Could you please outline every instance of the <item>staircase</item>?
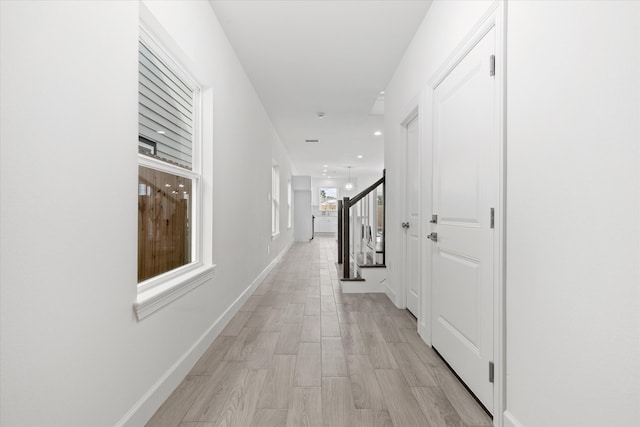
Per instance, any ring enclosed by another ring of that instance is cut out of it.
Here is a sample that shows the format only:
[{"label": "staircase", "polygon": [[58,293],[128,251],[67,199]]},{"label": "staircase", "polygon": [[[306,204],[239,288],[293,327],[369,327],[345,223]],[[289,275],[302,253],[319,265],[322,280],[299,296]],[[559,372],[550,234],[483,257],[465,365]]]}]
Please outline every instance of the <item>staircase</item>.
[{"label": "staircase", "polygon": [[385,254],[385,171],[383,177],[351,199],[347,196],[338,202],[338,260],[337,267],[343,293],[369,293],[384,292],[386,277]]}]

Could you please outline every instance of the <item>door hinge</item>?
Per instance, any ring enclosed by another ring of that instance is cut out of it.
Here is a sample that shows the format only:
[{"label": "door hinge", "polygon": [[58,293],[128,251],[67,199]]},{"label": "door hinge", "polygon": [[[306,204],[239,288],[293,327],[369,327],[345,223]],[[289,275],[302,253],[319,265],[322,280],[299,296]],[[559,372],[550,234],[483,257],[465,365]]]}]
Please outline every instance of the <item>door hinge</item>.
[{"label": "door hinge", "polygon": [[495,223],[495,210],[496,209],[492,208],[490,210],[490,228],[493,229],[494,229]]},{"label": "door hinge", "polygon": [[431,221],[428,221],[433,224],[437,224],[438,222],[438,216],[437,214],[433,214],[432,217]]},{"label": "door hinge", "polygon": [[490,55],[490,76],[495,76],[495,55]]},{"label": "door hinge", "polygon": [[494,383],[494,362],[489,361],[489,381],[490,383]]}]

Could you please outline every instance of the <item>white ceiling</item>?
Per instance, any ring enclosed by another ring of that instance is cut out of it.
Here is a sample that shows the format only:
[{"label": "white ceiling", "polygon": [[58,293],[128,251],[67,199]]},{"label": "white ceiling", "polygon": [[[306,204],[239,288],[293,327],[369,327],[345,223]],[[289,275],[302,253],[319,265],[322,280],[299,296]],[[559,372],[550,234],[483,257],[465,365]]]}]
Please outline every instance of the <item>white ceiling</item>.
[{"label": "white ceiling", "polygon": [[[374,0],[351,1],[347,0],[285,1],[258,0],[246,1],[220,1],[210,0],[211,4],[261,99],[291,157],[298,174],[321,178],[325,164],[331,177],[346,177],[348,164],[353,166],[352,175],[363,176],[380,175],[384,166],[383,136],[373,136],[375,130],[383,130],[383,116],[370,114],[375,101],[390,79],[406,48],[431,4],[431,0],[388,1]],[[307,144],[304,139],[320,139],[318,144]],[[319,111],[327,115],[321,120],[315,117]]]}]

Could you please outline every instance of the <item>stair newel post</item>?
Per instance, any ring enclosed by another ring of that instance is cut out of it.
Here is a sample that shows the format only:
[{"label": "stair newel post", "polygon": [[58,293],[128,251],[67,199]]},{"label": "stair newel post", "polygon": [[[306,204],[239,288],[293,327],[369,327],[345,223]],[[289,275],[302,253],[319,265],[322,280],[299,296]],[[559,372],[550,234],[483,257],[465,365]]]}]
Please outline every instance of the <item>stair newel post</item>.
[{"label": "stair newel post", "polygon": [[338,245],[338,256],[337,258],[339,263],[343,263],[343,233],[342,235],[343,229],[342,225],[343,217],[343,201],[338,199],[337,204],[337,215],[338,223],[337,227],[338,227],[337,233]]},{"label": "stair newel post", "polygon": [[382,264],[386,264],[386,237],[385,233],[386,229],[386,169],[383,169],[383,179],[382,184],[383,202],[382,217],[383,215],[382,228],[382,243],[381,247],[382,253]]},{"label": "stair newel post", "polygon": [[350,222],[349,218],[350,210],[350,197],[343,197],[343,218],[342,222],[343,240],[343,278],[350,278]]}]

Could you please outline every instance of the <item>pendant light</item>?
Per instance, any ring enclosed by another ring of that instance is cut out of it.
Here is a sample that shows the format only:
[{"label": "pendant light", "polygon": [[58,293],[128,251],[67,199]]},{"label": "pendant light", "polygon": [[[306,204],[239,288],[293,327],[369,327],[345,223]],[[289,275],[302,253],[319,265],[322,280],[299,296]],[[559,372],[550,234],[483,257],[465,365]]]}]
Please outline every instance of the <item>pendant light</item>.
[{"label": "pendant light", "polygon": [[353,185],[351,182],[350,176],[350,172],[351,166],[348,166],[348,180],[345,186],[346,191],[347,190],[349,190],[353,189],[354,186]]}]

